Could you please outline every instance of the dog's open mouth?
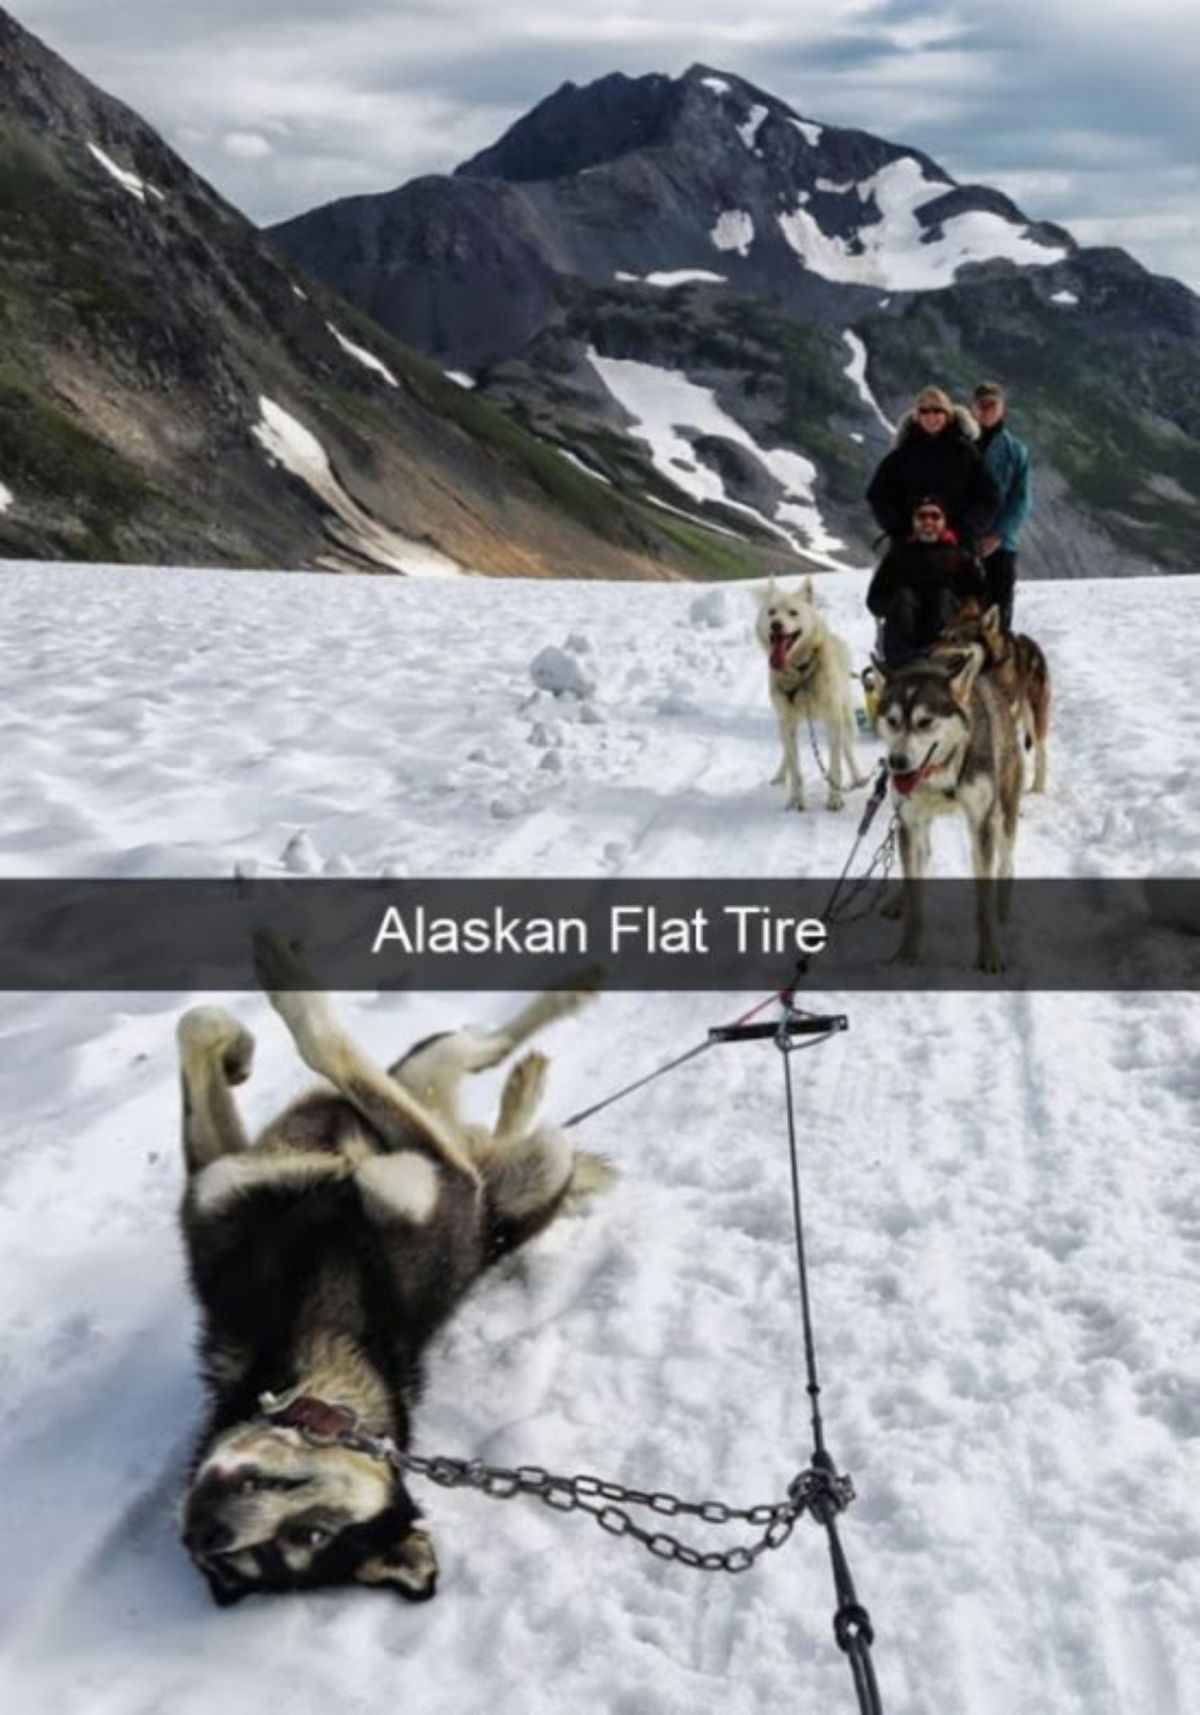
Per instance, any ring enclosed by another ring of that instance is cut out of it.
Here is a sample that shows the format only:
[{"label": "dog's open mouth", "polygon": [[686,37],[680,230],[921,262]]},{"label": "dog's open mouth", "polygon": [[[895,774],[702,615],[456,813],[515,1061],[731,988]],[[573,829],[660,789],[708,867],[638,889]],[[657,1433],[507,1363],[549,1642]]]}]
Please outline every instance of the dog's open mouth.
[{"label": "dog's open mouth", "polygon": [[800,631],[789,633],[772,628],[770,636],[770,652],[769,659],[772,670],[781,671],[785,669],[789,651],[801,635]]}]

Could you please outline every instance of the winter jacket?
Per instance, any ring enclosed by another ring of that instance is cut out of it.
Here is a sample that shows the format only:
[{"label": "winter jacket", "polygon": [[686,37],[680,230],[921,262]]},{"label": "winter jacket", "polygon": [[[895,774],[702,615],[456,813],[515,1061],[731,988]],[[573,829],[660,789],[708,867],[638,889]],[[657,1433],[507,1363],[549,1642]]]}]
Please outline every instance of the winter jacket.
[{"label": "winter jacket", "polygon": [[1000,501],[999,491],[975,444],[980,432],[969,412],[958,406],[954,420],[935,436],[919,428],[912,412],[899,425],[894,449],[883,458],[867,491],[867,499],[878,524],[894,542],[903,542],[910,533],[914,508],[921,499],[935,497],[944,507],[950,527],[962,538],[972,540],[984,534],[995,518]]},{"label": "winter jacket", "polygon": [[1018,534],[1032,511],[1031,459],[1028,449],[1002,422],[990,436],[983,437],[981,444],[983,461],[999,490],[1000,504],[987,533],[998,535],[1004,548],[1015,552],[1018,546]]},{"label": "winter jacket", "polygon": [[931,544],[913,540],[893,545],[872,578],[866,598],[868,609],[876,618],[885,618],[901,589],[911,589],[920,592],[940,585],[948,587],[960,605],[972,596],[984,596],[984,582],[975,560],[958,542],[953,533],[948,531],[940,541]]}]

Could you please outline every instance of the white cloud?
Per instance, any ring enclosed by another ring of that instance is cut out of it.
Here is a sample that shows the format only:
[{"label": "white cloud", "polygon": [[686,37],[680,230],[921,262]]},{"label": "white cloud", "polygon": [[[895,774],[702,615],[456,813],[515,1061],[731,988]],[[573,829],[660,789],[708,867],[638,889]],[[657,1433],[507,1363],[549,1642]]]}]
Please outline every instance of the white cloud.
[{"label": "white cloud", "polygon": [[226,154],[241,160],[259,160],[271,155],[273,151],[272,144],[259,133],[234,131],[226,134],[223,139],[222,146]]}]

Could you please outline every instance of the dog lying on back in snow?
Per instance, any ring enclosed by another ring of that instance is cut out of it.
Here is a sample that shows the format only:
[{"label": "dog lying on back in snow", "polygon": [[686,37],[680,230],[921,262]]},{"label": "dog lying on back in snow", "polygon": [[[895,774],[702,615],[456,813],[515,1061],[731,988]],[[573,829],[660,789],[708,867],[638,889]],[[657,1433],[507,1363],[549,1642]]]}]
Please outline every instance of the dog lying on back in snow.
[{"label": "dog lying on back in snow", "polygon": [[897,802],[904,885],[902,899],[903,934],[896,958],[909,964],[919,961],[923,929],[921,889],[929,859],[931,823],[941,814],[963,814],[969,826],[976,883],[977,966],[990,972],[1004,969],[997,924],[1007,919],[1023,770],[1016,726],[1000,687],[981,673],[982,651],[977,648],[964,653],[919,659],[893,669],[873,661],[881,685],[876,730],[886,747],[890,783]]},{"label": "dog lying on back in snow", "polygon": [[325,997],[302,987],[310,979],[284,942],[263,935],[257,945],[260,978],[306,1064],[330,1085],[299,1098],[249,1146],[229,1087],[249,1075],[254,1040],[228,1012],[211,1006],[189,1011],[179,1023],[187,1185],[180,1217],[202,1319],[201,1353],[213,1399],[183,1507],[183,1541],[222,1606],[253,1593],[358,1583],[423,1601],[436,1592],[437,1558],[401,1475],[379,1447],[382,1440],[406,1449],[425,1347],[482,1271],[544,1229],[568,1202],[603,1187],[611,1175],[600,1158],[574,1153],[563,1131],[533,1124],[548,1068],[544,1055],[529,1052],[509,1073],[493,1130],[460,1123],[455,1095],[464,1076],[496,1065],[546,1024],[575,1010],[589,996],[584,992],[542,995],[496,1031],[458,1031],[422,1041],[385,1073],[338,1026]]},{"label": "dog lying on back in snow", "polygon": [[[812,579],[807,577],[798,592],[780,590],[772,577],[758,596],[757,635],[767,655],[769,692],[780,734],[784,757],[773,783],[787,783],[789,809],[804,809],[804,792],[797,737],[803,725],[821,723],[825,729],[829,757],[827,807],[835,811],[844,807],[843,786],[864,784],[855,768],[853,747],[856,731],[851,683],[851,660],[848,646],[831,631],[815,602]],[[849,778],[843,777],[843,763]]]},{"label": "dog lying on back in snow", "polygon": [[1051,686],[1047,660],[1040,646],[1027,634],[1004,631],[998,606],[985,607],[974,599],[966,603],[952,624],[946,627],[931,651],[935,656],[954,655],[966,648],[981,648],[984,672],[994,681],[1008,701],[1011,712],[1024,736],[1025,749],[1034,751],[1034,774],[1031,790],[1036,793],[1044,792],[1046,780],[1046,741],[1050,726]]}]

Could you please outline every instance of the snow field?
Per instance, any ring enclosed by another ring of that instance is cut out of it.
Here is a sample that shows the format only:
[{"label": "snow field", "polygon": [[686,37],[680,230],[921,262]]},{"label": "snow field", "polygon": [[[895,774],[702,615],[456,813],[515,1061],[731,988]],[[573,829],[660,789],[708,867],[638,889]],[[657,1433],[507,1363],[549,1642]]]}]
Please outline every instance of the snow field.
[{"label": "snow field", "polygon": [[[1200,1398],[1195,1362],[1200,1192],[1194,1166],[1198,1017],[1194,999],[1006,994],[811,998],[850,1013],[850,1034],[797,1061],[806,1209],[829,1442],[860,1491],[843,1527],[857,1582],[877,1624],[876,1656],[888,1715],[1182,1715],[1197,1674],[1200,1523],[1193,1476]],[[840,868],[856,816],[785,814],[748,590],[395,579],[7,566],[0,580],[4,862],[8,874],[227,875],[240,863],[365,874],[788,875]],[[174,1214],[180,1187],[173,1032],[179,1011],[207,995],[0,996],[0,1268],[6,1540],[38,1545],[0,1567],[10,1706],[24,1715],[387,1711],[401,1695],[427,1715],[746,1715],[792,1707],[836,1715],[853,1707],[848,1672],[830,1637],[832,1598],[823,1540],[811,1525],[746,1577],[701,1579],[534,1504],[422,1490],[443,1565],[441,1594],[423,1609],[353,1592],[213,1608],[174,1538],[171,1512],[200,1408]],[[433,1351],[419,1445],[748,1503],[775,1497],[809,1456],[777,1063],[767,1046],[719,1049],[587,1125],[579,1141],[610,1154],[624,1174],[615,1192],[481,1284]],[[1198,580],[1022,586],[1017,617],[1048,651],[1058,698],[1047,796],[1024,805],[1018,874],[1194,874],[1199,799],[1184,717]],[[611,995],[553,1032],[549,1112],[566,1114],[690,1044],[752,997]],[[504,1014],[505,996],[342,996],[338,1011],[380,1059],[430,1030]],[[260,1039],[244,1109],[261,1122],[305,1081],[280,1025],[257,995],[229,998]],[[869,637],[861,576],[818,579],[818,592],[861,662]],[[587,701],[533,686],[531,663],[546,649],[577,657],[596,686]],[[966,872],[958,829],[937,828],[936,870]],[[480,1114],[497,1095],[494,1075],[471,1098]]]}]

